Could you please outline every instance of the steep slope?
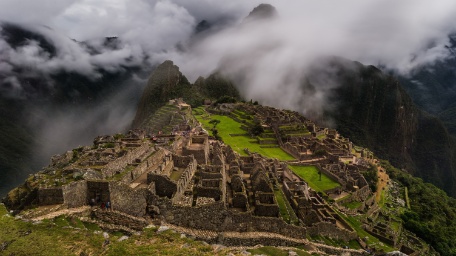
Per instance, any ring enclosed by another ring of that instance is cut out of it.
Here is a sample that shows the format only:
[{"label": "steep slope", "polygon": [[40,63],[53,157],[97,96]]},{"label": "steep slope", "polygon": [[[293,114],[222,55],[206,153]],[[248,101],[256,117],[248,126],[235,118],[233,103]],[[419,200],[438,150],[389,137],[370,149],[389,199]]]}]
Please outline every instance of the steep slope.
[{"label": "steep slope", "polygon": [[414,71],[410,77],[398,77],[406,90],[413,99],[416,104],[426,111],[434,115],[437,115],[443,122],[451,134],[456,135],[456,119],[454,118],[456,110],[456,106],[454,102],[456,95],[456,39],[455,35],[449,35],[449,44],[447,48],[448,59],[439,60],[434,63],[423,66]]},{"label": "steep slope", "polygon": [[186,89],[186,87],[190,87],[190,84],[185,76],[183,76],[178,67],[168,60],[159,65],[152,73],[141,97],[132,126],[135,127],[141,127],[147,120],[151,113],[153,113],[166,102],[171,99],[178,97],[182,95],[182,91]]},{"label": "steep slope", "polygon": [[150,76],[146,87],[141,97],[135,117],[132,126],[134,128],[145,128],[149,120],[157,109],[164,105],[170,100],[176,98],[183,98],[183,100],[193,106],[198,106],[202,104],[204,99],[217,99],[223,96],[227,96],[239,98],[239,93],[232,82],[218,73],[214,73],[206,79],[202,77],[198,78],[195,84],[191,84],[184,75],[180,72],[178,67],[171,61],[167,60],[161,64],[154,70]]},{"label": "steep slope", "polygon": [[375,67],[356,64],[356,68],[338,60],[328,63],[332,68],[337,67],[337,76],[341,85],[333,91],[332,100],[338,104],[336,110],[328,113],[336,122],[337,128],[340,132],[350,138],[356,143],[372,149],[379,157],[388,159],[396,165],[442,188],[452,196],[456,195],[456,183],[454,149],[454,142],[444,126],[440,120],[423,112],[415,105],[397,80],[391,76],[384,74]]}]

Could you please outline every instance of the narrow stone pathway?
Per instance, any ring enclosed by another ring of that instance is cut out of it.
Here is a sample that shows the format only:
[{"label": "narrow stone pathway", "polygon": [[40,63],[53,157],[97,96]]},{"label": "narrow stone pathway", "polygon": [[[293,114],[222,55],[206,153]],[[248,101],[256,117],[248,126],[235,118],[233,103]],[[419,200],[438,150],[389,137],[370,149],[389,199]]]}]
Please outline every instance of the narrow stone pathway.
[{"label": "narrow stone pathway", "polygon": [[[44,214],[45,215],[40,215],[30,218],[30,220],[35,221],[40,221],[46,219],[51,219],[61,215],[72,215],[77,213],[81,213],[85,211],[89,211],[90,210],[90,206],[83,206],[81,207],[67,209],[69,208],[59,210]],[[36,212],[36,214],[39,214],[39,212]],[[27,218],[25,215],[24,218]]]}]

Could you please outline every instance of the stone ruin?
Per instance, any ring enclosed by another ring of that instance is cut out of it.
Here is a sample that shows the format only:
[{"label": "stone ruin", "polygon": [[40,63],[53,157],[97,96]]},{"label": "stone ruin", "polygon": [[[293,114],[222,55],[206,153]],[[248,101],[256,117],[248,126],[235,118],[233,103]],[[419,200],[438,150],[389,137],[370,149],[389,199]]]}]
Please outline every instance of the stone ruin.
[{"label": "stone ruin", "polygon": [[[111,202],[112,209],[135,218],[153,218],[183,227],[220,232],[267,232],[295,239],[305,239],[309,236],[319,235],[346,241],[357,239],[356,233],[345,220],[338,215],[323,196],[310,188],[306,182],[289,169],[288,165],[313,165],[321,172],[341,184],[336,189],[325,191],[328,195],[333,194],[350,193],[350,200],[372,201],[372,192],[361,172],[367,167],[356,163],[364,157],[352,153],[357,150],[348,139],[343,138],[334,130],[320,128],[295,112],[259,106],[243,105],[243,110],[276,135],[279,146],[297,159],[288,163],[281,162],[275,159],[267,159],[256,153],[241,156],[228,146],[218,141],[210,140],[201,127],[176,126],[176,135],[159,135],[149,136],[142,130],[133,130],[124,135],[95,137],[93,147],[83,147],[52,158],[51,165],[33,177],[38,186],[34,203],[38,205],[63,204],[70,208],[88,205],[93,201],[100,202]],[[279,193],[290,207],[285,210],[298,219],[296,223],[288,223],[284,220],[278,200]],[[224,104],[219,111],[230,113],[237,107],[231,104]],[[365,229],[369,232],[375,233],[385,227],[379,225]],[[283,129],[292,131],[282,139],[279,135]],[[384,238],[395,243],[397,236]],[[178,100],[169,104],[184,105]],[[315,152],[321,150],[324,154],[316,156]],[[50,179],[50,175],[62,178]]]}]

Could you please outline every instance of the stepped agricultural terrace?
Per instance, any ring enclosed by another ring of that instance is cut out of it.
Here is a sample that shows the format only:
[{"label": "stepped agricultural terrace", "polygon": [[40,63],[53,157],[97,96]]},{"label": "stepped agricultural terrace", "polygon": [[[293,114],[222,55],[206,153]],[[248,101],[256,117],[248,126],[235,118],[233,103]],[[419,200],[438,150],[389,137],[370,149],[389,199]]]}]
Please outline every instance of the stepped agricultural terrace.
[{"label": "stepped agricultural terrace", "polygon": [[[50,165],[28,179],[24,185],[10,192],[4,203],[11,209],[20,210],[37,206],[60,205],[69,208],[74,208],[110,202],[112,211],[100,211],[96,206],[92,208],[92,214],[99,220],[139,230],[153,220],[186,228],[214,232],[215,236],[200,238],[229,245],[243,245],[259,243],[265,245],[300,245],[296,241],[307,243],[309,237],[325,237],[339,241],[356,241],[361,249],[369,247],[344,215],[368,211],[378,215],[378,207],[368,183],[362,174],[373,161],[372,153],[354,146],[334,130],[317,127],[314,123],[295,112],[248,104],[222,104],[205,108],[207,115],[227,115],[237,122],[246,133],[256,124],[262,125],[264,132],[256,137],[255,143],[265,148],[280,148],[292,156],[295,160],[282,161],[264,156],[246,149],[242,152],[236,152],[231,146],[214,139],[198,122],[187,115],[191,108],[178,98],[157,112],[157,121],[145,130],[132,130],[125,134],[96,137],[92,147],[81,147],[53,157]],[[372,225],[366,228],[369,234],[392,246],[414,253],[419,243],[412,246],[401,240],[401,233],[384,234],[388,227],[374,220]],[[336,185],[328,189],[316,190],[306,177],[311,170],[318,172],[320,179],[324,176]],[[271,235],[229,237],[233,234],[252,234],[256,232]],[[364,250],[348,250],[337,248],[353,255],[362,255]],[[352,210],[344,206],[353,202],[360,204]],[[169,116],[179,116],[179,122]],[[164,113],[171,110],[171,114],[166,117]]]}]

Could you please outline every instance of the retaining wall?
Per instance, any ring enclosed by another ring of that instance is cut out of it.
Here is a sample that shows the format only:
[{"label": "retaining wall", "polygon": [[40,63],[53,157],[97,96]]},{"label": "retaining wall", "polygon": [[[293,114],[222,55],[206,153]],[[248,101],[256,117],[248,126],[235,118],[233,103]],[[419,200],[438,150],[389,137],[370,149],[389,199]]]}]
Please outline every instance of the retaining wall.
[{"label": "retaining wall", "polygon": [[146,216],[147,202],[147,189],[144,188],[134,189],[125,184],[118,182],[112,182],[108,185],[110,186],[111,195],[110,193],[112,209],[120,211],[136,217],[142,217]]},{"label": "retaining wall", "polygon": [[87,186],[87,181],[79,181],[77,182],[73,182],[65,186],[63,186],[63,193],[64,203],[70,208],[74,208],[89,204],[88,203]]},{"label": "retaining wall", "polygon": [[41,205],[46,205],[63,204],[64,202],[63,192],[61,187],[57,187],[59,188],[42,188],[38,189],[38,204]]}]

